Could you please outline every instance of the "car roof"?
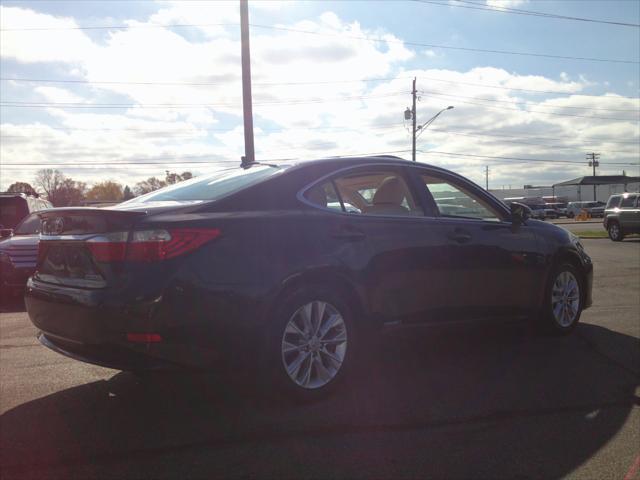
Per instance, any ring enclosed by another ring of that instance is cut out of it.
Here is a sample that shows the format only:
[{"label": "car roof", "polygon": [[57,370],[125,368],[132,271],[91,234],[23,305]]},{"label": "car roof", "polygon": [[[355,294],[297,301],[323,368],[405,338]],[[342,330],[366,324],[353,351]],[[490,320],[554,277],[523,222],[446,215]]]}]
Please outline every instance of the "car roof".
[{"label": "car roof", "polygon": [[[281,165],[289,171],[301,170],[309,167],[321,165],[330,168],[338,167],[339,169],[359,166],[374,165],[407,166],[413,166],[424,167],[448,174],[459,175],[451,171],[444,168],[421,162],[415,162],[391,155],[377,155],[379,156],[330,157],[308,160],[293,160],[287,163],[282,161]],[[266,161],[263,163],[267,164],[270,162]]]}]

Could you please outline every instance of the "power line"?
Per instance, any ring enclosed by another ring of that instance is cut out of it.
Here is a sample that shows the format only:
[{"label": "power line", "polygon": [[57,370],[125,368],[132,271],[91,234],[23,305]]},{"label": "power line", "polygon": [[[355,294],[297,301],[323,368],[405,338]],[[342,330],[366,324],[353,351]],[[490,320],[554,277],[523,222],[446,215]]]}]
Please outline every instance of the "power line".
[{"label": "power line", "polygon": [[252,27],[313,35],[337,37],[376,42],[394,43],[415,46],[475,52],[488,53],[511,55],[540,57],[569,60],[576,60],[617,63],[634,64],[640,64],[640,61],[616,59],[607,59],[587,57],[567,56],[526,52],[472,48],[466,47],[457,47],[446,45],[387,39],[382,38],[374,39],[367,37],[352,35],[334,34],[282,27],[267,25],[252,24]]},{"label": "power line", "polygon": [[476,83],[454,80],[448,80],[431,77],[420,76],[417,78],[433,81],[448,83],[483,87],[486,88],[500,89],[518,91],[530,93],[567,95],[591,97],[629,100],[640,101],[640,98],[619,96],[620,97],[603,97],[602,95],[577,93],[562,91],[537,90],[533,89],[527,89],[495,85],[480,83]]},{"label": "power line", "polygon": [[[238,107],[241,103],[196,103],[174,104],[148,104],[124,103],[120,104],[112,103],[92,103],[90,104],[78,102],[28,102],[8,100],[0,103],[2,107],[39,108],[57,107],[64,108],[165,108],[169,109],[174,108],[197,108],[220,107]],[[252,105],[301,105],[349,101],[356,101],[385,98],[407,95],[404,92],[378,95],[369,95],[351,96],[330,98],[309,100],[288,100],[265,102],[256,102]]]},{"label": "power line", "polygon": [[609,108],[587,107],[565,106],[551,106],[541,105],[537,102],[523,101],[515,101],[492,99],[482,98],[457,94],[456,95],[446,94],[438,92],[426,90],[421,90],[421,93],[451,97],[456,98],[466,98],[480,101],[495,102],[500,103],[515,104],[536,105],[540,108],[555,108],[568,109],[589,110],[604,111],[627,112],[640,114],[640,106],[636,109],[613,109]]},{"label": "power line", "polygon": [[[149,81],[99,81],[76,79],[51,79],[21,78],[1,77],[0,81],[32,82],[35,83],[60,83],[83,84],[130,85],[157,86],[204,86],[227,85],[233,81],[221,82],[185,82]],[[373,78],[353,79],[337,80],[315,81],[291,82],[253,82],[253,85],[271,86],[290,85],[304,85],[327,84],[350,83],[387,81],[411,78],[413,77],[388,77],[384,78]],[[234,79],[239,81],[239,78]]]},{"label": "power line", "polygon": [[[563,149],[569,149],[575,151],[576,149],[585,148],[585,145],[576,146],[574,145],[569,146],[561,145],[548,145],[537,143],[513,140],[500,140],[504,143],[515,144],[519,144],[544,148]],[[450,131],[437,129],[431,129],[432,132],[449,134],[472,137],[479,138],[492,137],[489,135],[473,134]],[[606,150],[610,153],[630,154],[625,151],[611,150]],[[637,147],[640,148],[640,145]]]},{"label": "power line", "polygon": [[[250,27],[320,36],[339,37],[345,39],[352,39],[377,43],[393,43],[414,46],[452,50],[486,53],[558,59],[630,64],[640,64],[640,61],[619,59],[610,59],[538,53],[464,47],[458,47],[447,45],[388,39],[389,38],[373,38],[355,35],[336,34],[269,25],[254,24],[250,23]],[[40,27],[0,29],[5,32],[59,30],[85,30],[108,29],[151,28],[174,28],[220,26],[239,26],[234,23],[230,24],[181,24],[122,26],[50,27]]]},{"label": "power line", "polygon": [[[204,86],[227,85],[232,82],[179,82],[157,81],[112,81],[72,79],[55,79],[23,78],[1,77],[0,81],[30,82],[35,83],[62,83],[79,84],[132,85],[155,86]],[[608,97],[601,95],[580,93],[565,91],[561,91],[528,89],[504,86],[482,83],[468,82],[457,80],[450,80],[432,77],[418,76],[418,79],[422,79],[452,84],[476,86],[487,88],[518,91],[539,94],[564,95],[602,98],[614,100],[629,100],[640,101],[640,98],[619,96],[617,97]],[[388,77],[382,78],[345,79],[339,80],[313,81],[287,82],[253,82],[253,85],[272,86],[295,85],[333,84],[348,83],[371,82],[412,79],[414,77]]]},{"label": "power line", "polygon": [[[419,150],[421,153],[428,154],[432,154],[432,153],[452,156],[473,157],[478,158],[511,161],[517,161],[523,163],[531,162],[532,163],[552,163],[575,164],[585,165],[583,161],[560,160],[556,160],[532,158],[511,157],[499,156],[494,156],[448,152],[432,150],[427,151]],[[639,163],[608,162],[604,165],[640,166]]]},{"label": "power line", "polygon": [[[2,169],[6,166],[20,167],[29,166],[40,166],[61,167],[69,166],[96,167],[102,166],[107,168],[113,165],[196,165],[200,164],[207,165],[226,163],[231,163],[239,165],[239,161],[231,160],[184,161],[177,160],[170,162],[150,162],[145,160],[121,162],[117,161],[101,162],[90,162],[58,163],[52,162],[2,163]],[[317,157],[326,159],[337,158],[335,159],[344,158],[374,156],[388,155],[392,154],[409,152],[412,150],[392,150],[394,151],[373,152],[357,153],[341,155],[334,157]],[[297,159],[260,158],[259,161],[267,162],[290,161],[294,161]],[[194,156],[186,156],[182,158],[189,158]],[[176,157],[166,157],[170,159]]]},{"label": "power line", "polygon": [[[491,133],[473,130],[465,131],[437,128],[430,128],[431,132],[483,138],[505,138],[524,139],[544,141],[585,141],[585,145],[575,146],[547,145],[548,144],[519,141],[503,141],[507,143],[514,143],[551,148],[565,148],[570,149],[590,147],[592,145],[612,144],[640,146],[639,141],[620,141],[604,138],[590,138],[580,139],[574,135],[570,137],[547,137]],[[67,132],[131,132],[168,137],[175,136],[176,132],[190,132],[194,134],[205,132],[231,132],[237,127],[223,128],[201,128],[161,130],[138,129],[129,127],[117,128],[73,128],[69,127],[29,126],[13,125],[23,130],[46,130],[41,133],[50,133],[49,130]],[[345,131],[365,128],[369,130],[389,130],[405,126],[399,123],[390,123],[388,124],[380,124],[349,126],[339,126],[335,127],[327,126],[296,127],[273,129],[259,129],[255,134],[260,135],[293,131],[323,130]],[[24,135],[10,135],[0,134],[0,138],[23,138],[27,137],[32,140],[32,133],[24,132]],[[625,153],[612,150],[606,150],[613,153]],[[193,135],[183,135],[187,137]]]},{"label": "power line", "polygon": [[[605,24],[629,27],[640,27],[640,24],[636,24],[616,21],[560,15],[528,10],[505,7],[493,7],[489,5],[485,5],[470,1],[460,0],[452,0],[458,3],[444,3],[431,0],[411,0],[418,3],[430,4],[442,6],[451,6],[469,9],[506,13],[555,19]],[[463,6],[461,3],[468,4]]]},{"label": "power line", "polygon": [[492,109],[516,111],[523,113],[535,113],[545,115],[564,116],[569,117],[602,120],[632,122],[637,119],[629,118],[601,117],[597,116],[590,116],[571,114],[567,114],[552,112],[548,112],[536,110],[523,110],[516,108],[512,108],[493,105],[488,105],[484,103],[473,102],[471,101],[459,100],[457,96],[444,94],[436,94],[434,93],[429,96],[442,97],[452,97],[457,99],[455,102],[481,106]]}]

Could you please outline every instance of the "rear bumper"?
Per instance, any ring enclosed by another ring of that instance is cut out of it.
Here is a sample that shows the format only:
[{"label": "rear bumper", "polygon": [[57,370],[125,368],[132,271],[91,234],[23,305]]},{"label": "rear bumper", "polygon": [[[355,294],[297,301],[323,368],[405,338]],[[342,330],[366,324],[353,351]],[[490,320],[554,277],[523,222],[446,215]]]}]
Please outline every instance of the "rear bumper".
[{"label": "rear bumper", "polygon": [[87,345],[42,332],[38,332],[37,337],[41,344],[60,354],[76,360],[100,366],[119,370],[134,371],[171,370],[179,367],[175,364],[121,347],[112,345]]},{"label": "rear bumper", "polygon": [[[30,279],[25,292],[25,304],[32,323],[40,330],[38,338],[42,344],[62,355],[88,363],[121,370],[164,370],[209,368],[219,364],[219,353],[213,348],[206,348],[194,341],[188,331],[168,324],[163,315],[161,298],[150,301],[140,301],[134,305],[119,303],[104,291],[63,288]],[[155,343],[136,343],[127,341],[127,333],[158,333],[163,341]]]}]

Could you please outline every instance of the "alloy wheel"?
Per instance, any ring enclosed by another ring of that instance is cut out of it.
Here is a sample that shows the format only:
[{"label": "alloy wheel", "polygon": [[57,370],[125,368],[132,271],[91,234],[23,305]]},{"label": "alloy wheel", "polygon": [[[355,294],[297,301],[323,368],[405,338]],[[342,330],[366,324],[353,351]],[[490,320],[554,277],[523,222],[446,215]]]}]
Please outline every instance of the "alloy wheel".
[{"label": "alloy wheel", "polygon": [[284,330],[281,343],[281,356],[284,367],[290,379],[298,386],[308,389],[316,389],[325,386],[335,378],[344,363],[348,342],[346,325],[343,316],[333,305],[323,301],[312,301],[299,308],[290,318]]},{"label": "alloy wheel", "polygon": [[554,318],[558,325],[564,328],[570,327],[574,322],[579,314],[580,300],[580,289],[579,284],[575,276],[571,272],[564,270],[557,276],[552,289],[552,295],[551,304]]},{"label": "alloy wheel", "polygon": [[609,226],[609,235],[612,240],[617,241],[620,237],[620,228],[618,224],[614,222]]}]

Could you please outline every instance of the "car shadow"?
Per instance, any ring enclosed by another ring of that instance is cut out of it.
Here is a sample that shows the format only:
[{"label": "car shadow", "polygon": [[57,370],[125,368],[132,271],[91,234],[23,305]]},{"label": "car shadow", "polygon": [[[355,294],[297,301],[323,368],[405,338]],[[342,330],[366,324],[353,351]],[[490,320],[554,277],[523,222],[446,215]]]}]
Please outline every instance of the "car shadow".
[{"label": "car shadow", "polygon": [[[314,404],[300,405],[253,394],[253,389],[229,388],[228,384],[207,374],[170,374],[141,379],[129,373],[117,373],[107,380],[80,385],[17,406],[0,417],[0,462],[4,477],[96,477],[115,476],[128,478],[148,476],[151,463],[155,477],[193,476],[205,478],[225,476],[295,477],[299,476],[390,477],[407,476],[461,478],[477,477],[554,478],[565,476],[603,447],[621,428],[635,403],[639,371],[634,370],[638,358],[638,339],[584,323],[573,336],[557,338],[532,335],[522,326],[419,329],[387,335],[374,345],[374,354],[360,365],[349,383],[333,395]],[[614,363],[597,350],[600,343],[630,352],[635,364]]]}]

